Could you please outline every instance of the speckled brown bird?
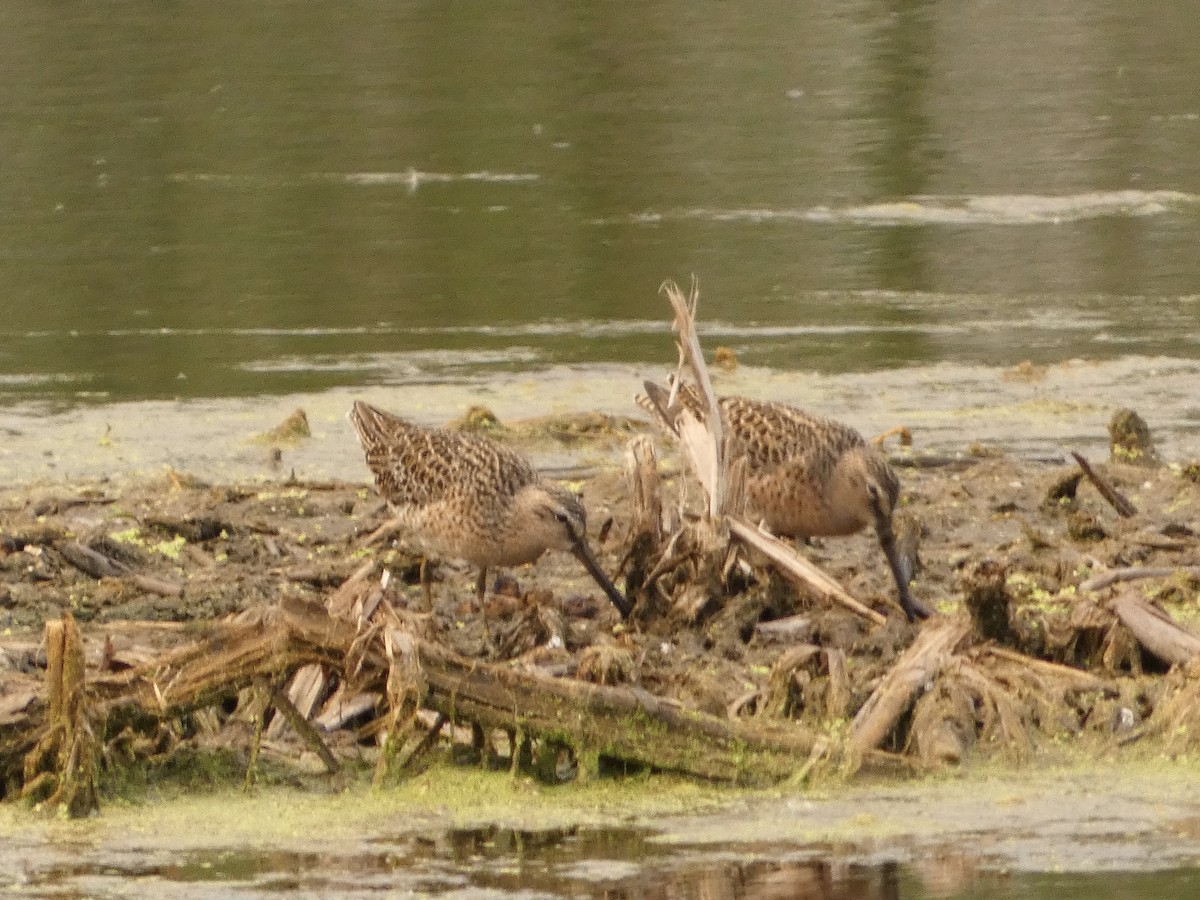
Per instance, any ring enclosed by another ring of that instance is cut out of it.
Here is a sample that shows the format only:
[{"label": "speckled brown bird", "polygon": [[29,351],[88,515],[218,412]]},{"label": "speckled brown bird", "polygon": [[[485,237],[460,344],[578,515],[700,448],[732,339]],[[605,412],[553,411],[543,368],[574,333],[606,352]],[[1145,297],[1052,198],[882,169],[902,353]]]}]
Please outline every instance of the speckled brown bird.
[{"label": "speckled brown bird", "polygon": [[[880,451],[847,425],[785,404],[731,396],[718,398],[732,457],[743,457],[746,462],[746,491],[748,508],[773,534],[803,539],[819,536],[845,536],[873,526],[897,585],[900,604],[909,620],[929,617],[929,612],[910,595],[911,565],[898,550],[892,520],[900,492],[899,479]],[[702,419],[705,414],[698,396],[688,385],[679,391],[674,406],[668,409],[669,395],[662,387],[646,381],[646,395],[638,401],[672,432],[679,409],[687,407]]]},{"label": "speckled brown bird", "polygon": [[544,481],[523,457],[485,437],[417,425],[364,402],[356,400],[349,415],[379,488],[401,525],[414,534],[428,552],[461,559],[480,567],[476,594],[482,600],[488,567],[521,565],[535,561],[549,548],[573,553],[621,613],[628,617],[631,605],[602,571],[586,539],[586,512],[578,497],[564,488]]}]

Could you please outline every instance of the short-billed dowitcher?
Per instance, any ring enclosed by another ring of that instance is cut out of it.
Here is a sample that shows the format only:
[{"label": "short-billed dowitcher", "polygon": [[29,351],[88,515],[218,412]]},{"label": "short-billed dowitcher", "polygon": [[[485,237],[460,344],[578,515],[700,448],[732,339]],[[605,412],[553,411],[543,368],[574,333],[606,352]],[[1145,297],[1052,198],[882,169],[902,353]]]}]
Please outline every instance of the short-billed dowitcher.
[{"label": "short-billed dowitcher", "polygon": [[[911,563],[899,552],[892,522],[900,491],[899,479],[880,451],[866,442],[860,433],[845,424],[780,403],[731,396],[718,398],[732,458],[743,457],[746,465],[746,496],[749,510],[774,534],[802,539],[853,534],[869,525],[873,526],[895,580],[901,605],[908,619],[927,618],[930,613],[910,596]],[[646,381],[646,408],[671,429],[680,404],[704,417],[698,395],[688,386],[680,391],[675,410],[667,410],[669,395],[659,386]]]},{"label": "short-billed dowitcher", "polygon": [[357,400],[349,415],[380,490],[402,526],[412,531],[428,552],[459,558],[480,567],[476,596],[483,600],[487,567],[519,565],[535,561],[548,549],[564,550],[574,554],[624,617],[630,613],[630,604],[602,571],[587,541],[585,509],[576,494],[543,480],[523,457],[485,437],[418,425]]}]

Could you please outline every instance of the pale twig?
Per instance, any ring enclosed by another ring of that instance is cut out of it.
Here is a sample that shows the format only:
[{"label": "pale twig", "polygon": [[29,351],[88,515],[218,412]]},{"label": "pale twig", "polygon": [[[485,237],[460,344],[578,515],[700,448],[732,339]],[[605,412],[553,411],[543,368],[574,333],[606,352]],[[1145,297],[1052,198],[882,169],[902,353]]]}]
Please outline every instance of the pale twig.
[{"label": "pale twig", "polygon": [[726,519],[731,533],[740,540],[765,555],[786,574],[816,590],[821,594],[832,598],[853,612],[877,625],[885,624],[886,617],[867,607],[847,593],[836,581],[775,537],[764,533],[738,518],[729,515]]},{"label": "pale twig", "polygon": [[[724,510],[726,471],[724,428],[718,403],[704,360],[695,326],[695,312],[699,297],[698,286],[694,278],[690,295],[686,299],[673,281],[666,281],[660,290],[672,305],[675,314],[673,328],[678,334],[677,341],[682,362],[686,360],[706,407],[704,435],[698,433],[694,436],[709,446],[696,458],[703,461],[704,469],[697,468],[697,475],[703,479],[707,472],[712,480],[707,487],[709,495],[709,515],[716,520]],[[671,401],[682,379],[677,377],[672,390]],[[686,425],[686,414],[679,424],[682,438]]]}]

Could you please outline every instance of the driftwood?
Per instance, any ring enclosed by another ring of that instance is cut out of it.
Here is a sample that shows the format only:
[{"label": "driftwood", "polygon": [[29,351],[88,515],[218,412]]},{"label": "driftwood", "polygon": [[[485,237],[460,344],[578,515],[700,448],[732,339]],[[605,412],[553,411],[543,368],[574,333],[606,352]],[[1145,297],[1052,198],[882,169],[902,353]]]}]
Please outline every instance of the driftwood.
[{"label": "driftwood", "polygon": [[129,581],[143,591],[165,597],[172,598],[179,598],[183,596],[184,587],[182,583],[160,577],[134,572],[128,576]]},{"label": "driftwood", "polygon": [[1034,658],[1010,649],[988,645],[979,649],[978,654],[984,657],[989,657],[1047,677],[1056,681],[1064,682],[1079,690],[1102,691],[1111,689],[1111,683],[1089,672],[1060,664]]},{"label": "driftwood", "polygon": [[668,529],[664,527],[661,491],[661,480],[658,469],[658,459],[652,442],[645,436],[638,436],[631,440],[628,447],[627,471],[631,494],[632,518],[629,530],[635,534],[648,534],[655,543],[661,541],[663,535]]},{"label": "driftwood", "polygon": [[110,558],[76,541],[64,541],[58,548],[64,559],[81,571],[97,579],[108,577],[119,577],[127,574],[130,570],[128,566]]},{"label": "driftwood", "polygon": [[[248,724],[256,732],[248,751],[293,756],[300,737],[332,772],[374,752],[374,785],[411,770],[438,740],[471,741],[489,765],[510,746],[510,770],[547,771],[566,754],[585,778],[603,770],[662,770],[723,782],[756,783],[803,777],[821,760],[835,758],[877,773],[907,773],[961,759],[974,745],[1025,753],[1041,735],[1110,734],[1134,704],[1149,726],[1191,735],[1200,699],[1200,640],[1131,592],[1106,605],[1090,597],[1026,603],[1002,570],[963,567],[981,590],[964,583],[976,630],[965,613],[912,628],[891,627],[829,577],[738,513],[744,471],[726,458],[721,419],[703,364],[690,301],[668,285],[680,338],[680,371],[700,385],[701,413],[672,412],[669,425],[706,493],[703,516],[683,516],[684,504],[665,503],[658,463],[648,438],[631,441],[627,474],[630,506],[623,569],[639,615],[617,628],[583,596],[495,591],[486,607],[497,665],[473,659],[480,625],[449,598],[423,611],[392,574],[412,582],[414,562],[382,564],[391,554],[359,563],[347,555],[382,516],[351,495],[337,505],[356,521],[339,525],[335,551],[301,563],[276,519],[174,519],[141,523],[206,541],[226,530],[255,538],[255,558],[271,554],[269,592],[248,593],[238,617],[205,626],[95,624],[86,680],[81,635],[69,617],[47,629],[49,665],[45,683],[31,681],[41,659],[37,640],[8,642],[0,698],[0,790],[76,812],[95,806],[97,777],[127,761],[154,761],[197,740],[244,744]],[[4,551],[28,553],[29,578],[79,580],[63,559],[92,577],[142,583],[140,588],[173,597],[183,587],[165,579],[155,586],[126,562],[135,557],[97,540],[89,548],[64,530],[21,526],[0,537]],[[1152,574],[1200,571],[1193,567],[1102,572],[1080,586],[1090,590]],[[781,578],[760,577],[768,563],[834,603],[810,606]],[[1142,671],[1142,647],[1173,664],[1160,689]],[[268,605],[279,579],[293,582],[287,599]],[[213,509],[253,494],[233,489]],[[188,592],[204,589],[189,570]],[[1179,549],[1152,536],[1156,548]],[[126,633],[146,628],[131,645]]]},{"label": "driftwood", "polygon": [[[604,686],[469,660],[421,637],[415,627],[386,608],[365,631],[314,602],[286,598],[275,607],[216,626],[198,641],[169,651],[139,668],[94,678],[86,688],[86,704],[77,703],[79,721],[133,722],[139,715],[170,720],[236,695],[239,690],[267,685],[270,701],[321,757],[329,771],[337,771],[339,763],[280,684],[299,671],[319,665],[356,688],[386,697],[385,729],[394,752],[383,751],[375,781],[380,781],[389,759],[407,762],[411,753],[401,750],[418,708],[428,708],[452,720],[467,720],[485,729],[503,729],[529,738],[571,747],[584,773],[594,773],[601,758],[631,766],[676,772],[701,778],[757,784],[794,775],[818,743],[816,734],[787,721],[731,720],[699,712],[637,688]],[[91,760],[73,735],[90,733],[57,729],[58,743],[41,742],[31,758],[58,760],[61,773],[79,770],[78,760]],[[869,770],[892,774],[914,771],[915,762],[895,754],[865,751],[861,764]],[[81,655],[65,655],[67,671],[81,672]],[[60,716],[65,703],[52,694],[51,716]],[[64,740],[70,749],[51,754]]]},{"label": "driftwood", "polygon": [[1200,656],[1200,638],[1178,624],[1166,613],[1135,592],[1127,591],[1114,598],[1111,607],[1121,621],[1147,650],[1167,663],[1174,665],[1185,664]]},{"label": "driftwood", "polygon": [[1094,592],[1099,591],[1118,583],[1149,578],[1167,578],[1181,572],[1193,577],[1200,578],[1200,566],[1182,566],[1178,567],[1123,567],[1094,575],[1079,584],[1079,591]]},{"label": "driftwood", "polygon": [[318,754],[329,773],[334,774],[338,773],[342,766],[330,750],[319,733],[285,693],[276,687],[271,693],[271,702],[302,739]]},{"label": "driftwood", "polygon": [[[490,728],[520,728],[529,736],[566,736],[592,768],[600,756],[623,762],[710,779],[753,783],[781,779],[798,773],[800,760],[810,755],[818,737],[798,725],[780,722],[756,724],[727,720],[692,710],[639,689],[616,688],[520,672],[504,667],[485,665],[457,657],[430,643],[420,644],[420,659],[430,689],[429,706],[453,718],[463,716]],[[878,752],[865,755],[863,767],[879,773],[913,771],[914,762],[893,754]]]},{"label": "driftwood", "polygon": [[[175,715],[186,713],[252,686],[264,678],[274,681],[290,677],[298,668],[314,663],[339,668],[358,633],[352,623],[330,616],[322,606],[289,598],[269,610],[253,612],[214,626],[201,639],[165,653],[144,666],[95,679],[90,686],[93,697],[103,707],[117,708],[133,705],[150,714]],[[381,657],[377,662],[380,668],[386,668]]]},{"label": "driftwood", "polygon": [[183,593],[183,585],[177,582],[136,572],[128,565],[112,558],[76,541],[70,540],[57,545],[64,559],[76,568],[95,579],[108,578],[125,578],[143,591],[168,597],[180,597]]},{"label": "driftwood", "polygon": [[968,634],[968,627],[962,622],[952,621],[925,627],[911,646],[900,658],[853,719],[850,732],[850,747],[860,753],[878,747],[895,725],[896,721],[909,707],[920,691],[938,675],[951,658],[955,648]]},{"label": "driftwood", "polygon": [[1128,518],[1137,514],[1136,507],[1091,466],[1089,462],[1078,452],[1072,451],[1072,455],[1079,465],[1082,471],[1095,486],[1101,495],[1116,511],[1121,517]]},{"label": "driftwood", "polygon": [[[329,680],[322,666],[318,664],[309,664],[296,671],[284,695],[287,700],[306,721],[314,716],[318,705],[327,688]],[[265,735],[270,739],[278,739],[284,732],[290,721],[290,716],[273,719]]]}]

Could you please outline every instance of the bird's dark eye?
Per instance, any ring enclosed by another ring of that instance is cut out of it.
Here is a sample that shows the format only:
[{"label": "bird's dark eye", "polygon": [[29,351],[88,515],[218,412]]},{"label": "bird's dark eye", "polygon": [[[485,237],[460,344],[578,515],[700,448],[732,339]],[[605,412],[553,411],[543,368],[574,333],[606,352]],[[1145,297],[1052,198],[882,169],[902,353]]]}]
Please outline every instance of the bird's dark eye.
[{"label": "bird's dark eye", "polygon": [[560,512],[555,512],[554,515],[557,520],[564,525],[569,524],[569,520],[568,516],[564,513]]}]

